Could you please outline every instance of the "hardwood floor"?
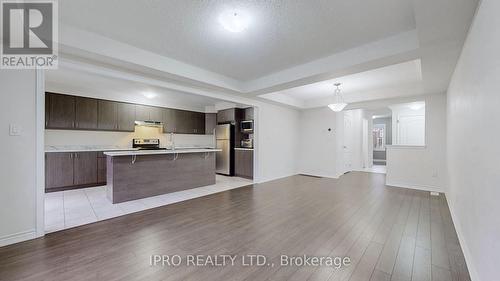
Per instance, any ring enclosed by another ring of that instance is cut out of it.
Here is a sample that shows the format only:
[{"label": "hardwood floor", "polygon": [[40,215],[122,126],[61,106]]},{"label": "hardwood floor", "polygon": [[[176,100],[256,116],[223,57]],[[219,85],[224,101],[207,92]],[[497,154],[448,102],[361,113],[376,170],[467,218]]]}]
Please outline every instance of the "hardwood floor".
[{"label": "hardwood floor", "polygon": [[[0,248],[0,280],[352,280],[360,281],[393,280],[443,281],[452,280],[470,280],[465,262],[444,196],[432,197],[426,192],[384,186],[385,175],[359,172],[343,175],[339,180],[301,176],[295,176],[267,183],[239,188],[92,224],[49,234],[43,238]],[[151,255],[218,255],[222,254],[239,255],[235,265],[222,267],[199,267],[182,265],[177,267],[150,266]],[[303,256],[349,256],[352,264],[337,270],[330,266],[314,267],[280,266],[280,255]],[[246,266],[237,261],[245,254],[261,254],[277,266]]]}]

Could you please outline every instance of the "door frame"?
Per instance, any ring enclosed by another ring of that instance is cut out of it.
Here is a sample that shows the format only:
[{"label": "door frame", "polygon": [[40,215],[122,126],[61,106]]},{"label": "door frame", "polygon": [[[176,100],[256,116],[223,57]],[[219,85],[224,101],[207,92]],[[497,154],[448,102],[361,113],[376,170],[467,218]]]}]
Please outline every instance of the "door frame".
[{"label": "door frame", "polygon": [[36,161],[35,166],[35,195],[35,227],[36,237],[41,237],[45,235],[45,225],[44,221],[45,207],[45,164],[45,144],[44,140],[45,120],[45,74],[43,69],[35,69],[36,82],[35,95],[35,106],[36,110],[35,115],[35,129],[36,127],[35,136],[36,153],[35,157]]}]

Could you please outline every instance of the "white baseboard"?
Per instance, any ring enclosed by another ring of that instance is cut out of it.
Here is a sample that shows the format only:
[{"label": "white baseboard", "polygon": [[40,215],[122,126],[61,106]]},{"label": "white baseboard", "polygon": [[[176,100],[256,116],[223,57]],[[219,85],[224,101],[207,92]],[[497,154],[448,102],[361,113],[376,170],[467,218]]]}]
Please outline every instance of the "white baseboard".
[{"label": "white baseboard", "polygon": [[291,177],[292,176],[297,175],[297,173],[294,173],[290,174],[282,176],[275,177],[269,178],[259,179],[253,182],[256,183],[263,183],[276,180],[282,179],[287,177]]},{"label": "white baseboard", "polygon": [[317,177],[326,178],[337,179],[341,176],[339,175],[328,175],[324,174],[312,173],[311,173],[302,172],[298,174],[301,175]]},{"label": "white baseboard", "polygon": [[0,247],[21,242],[28,240],[30,240],[36,238],[36,233],[35,229],[27,231],[26,231],[13,234],[1,237],[0,238]]},{"label": "white baseboard", "polygon": [[394,182],[390,182],[386,181],[386,186],[400,187],[403,188],[419,190],[433,192],[444,192],[444,189],[441,188],[436,186],[431,186],[415,184],[403,183]]},{"label": "white baseboard", "polygon": [[461,229],[461,225],[459,223],[458,219],[455,214],[453,204],[451,204],[451,202],[448,198],[448,196],[445,196],[446,199],[448,204],[452,220],[457,234],[460,245],[462,249],[471,280],[474,281],[478,281],[480,280],[476,270],[474,266],[473,265],[471,256],[469,248],[466,243],[463,237],[463,233]]}]

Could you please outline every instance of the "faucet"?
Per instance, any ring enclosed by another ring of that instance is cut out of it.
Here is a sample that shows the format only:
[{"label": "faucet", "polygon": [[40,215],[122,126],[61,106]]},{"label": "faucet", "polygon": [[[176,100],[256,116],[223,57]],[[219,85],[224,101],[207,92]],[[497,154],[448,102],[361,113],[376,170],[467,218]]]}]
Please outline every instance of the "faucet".
[{"label": "faucet", "polygon": [[171,132],[170,135],[170,141],[172,150],[175,150],[175,137],[173,132]]}]

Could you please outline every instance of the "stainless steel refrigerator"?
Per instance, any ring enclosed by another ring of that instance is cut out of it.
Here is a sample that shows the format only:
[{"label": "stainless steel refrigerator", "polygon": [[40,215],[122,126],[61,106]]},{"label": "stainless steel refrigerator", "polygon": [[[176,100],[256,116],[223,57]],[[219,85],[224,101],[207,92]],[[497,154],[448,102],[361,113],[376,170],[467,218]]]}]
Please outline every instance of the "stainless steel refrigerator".
[{"label": "stainless steel refrigerator", "polygon": [[234,176],[234,138],[235,140],[234,131],[234,125],[228,124],[223,124],[221,125],[217,125],[216,130],[216,146],[218,149],[222,149],[222,151],[216,152],[216,173],[225,175]]}]

